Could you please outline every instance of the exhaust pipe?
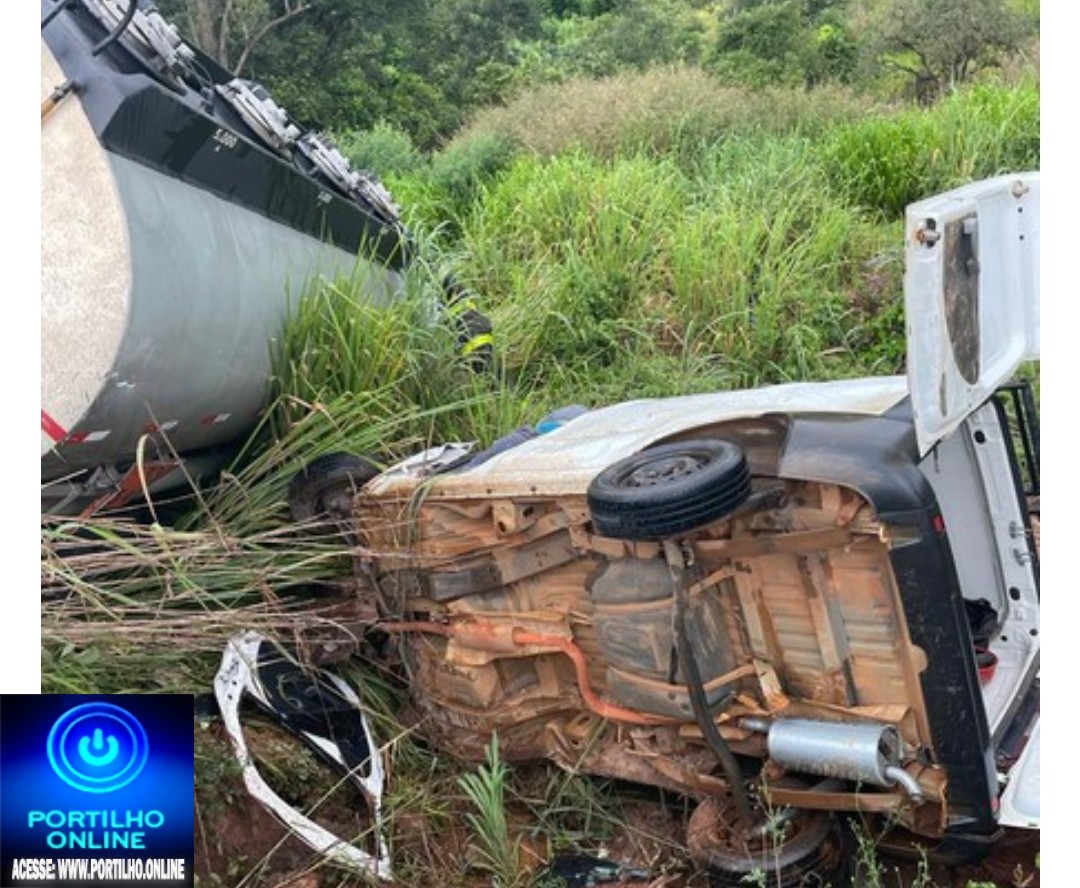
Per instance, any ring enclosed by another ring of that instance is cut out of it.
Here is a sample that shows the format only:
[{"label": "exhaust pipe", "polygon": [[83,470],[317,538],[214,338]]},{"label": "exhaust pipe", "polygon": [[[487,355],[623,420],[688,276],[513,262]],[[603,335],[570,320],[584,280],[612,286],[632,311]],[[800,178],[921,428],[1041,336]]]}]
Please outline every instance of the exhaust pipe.
[{"label": "exhaust pipe", "polygon": [[772,722],[763,718],[747,718],[740,721],[743,727],[767,735],[767,747],[770,758],[783,768],[815,775],[871,784],[888,788],[898,785],[916,802],[924,800],[924,792],[918,781],[901,767],[902,740],[893,725],[835,723],[802,719],[782,719]]}]

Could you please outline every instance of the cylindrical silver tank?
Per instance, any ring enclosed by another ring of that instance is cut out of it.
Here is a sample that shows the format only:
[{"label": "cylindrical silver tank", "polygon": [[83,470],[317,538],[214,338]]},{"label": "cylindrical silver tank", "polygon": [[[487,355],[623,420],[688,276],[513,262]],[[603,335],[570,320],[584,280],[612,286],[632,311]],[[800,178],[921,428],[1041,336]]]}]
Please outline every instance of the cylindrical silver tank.
[{"label": "cylindrical silver tank", "polygon": [[[101,136],[101,108],[123,87],[115,70],[90,68],[89,53],[76,54],[81,36],[63,16],[50,23],[41,44],[41,429],[43,508],[47,483],[133,460],[139,439],[150,430],[168,434],[170,446],[181,453],[216,447],[249,432],[266,402],[272,337],[280,331],[288,309],[317,275],[361,274],[365,296],[376,304],[401,292],[401,273],[382,263],[358,260],[357,254],[280,221],[191,180],[109,149]],[[283,161],[281,177],[268,179],[267,201],[285,205],[300,198],[284,180],[297,172]],[[257,151],[223,128],[216,133],[222,151]],[[76,84],[46,115],[44,102],[69,80]],[[341,201],[340,196],[305,184],[327,203]],[[138,130],[138,119],[124,121],[130,132]],[[213,152],[210,137],[198,149]],[[161,155],[169,162],[167,141]],[[161,133],[146,133],[161,143]]]}]

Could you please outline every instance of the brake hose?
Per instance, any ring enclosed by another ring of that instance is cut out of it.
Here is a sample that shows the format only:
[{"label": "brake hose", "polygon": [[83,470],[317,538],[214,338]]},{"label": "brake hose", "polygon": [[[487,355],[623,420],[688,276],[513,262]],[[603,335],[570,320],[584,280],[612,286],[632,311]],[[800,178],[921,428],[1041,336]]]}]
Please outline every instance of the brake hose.
[{"label": "brake hose", "polygon": [[689,606],[689,591],[683,575],[685,563],[683,551],[677,544],[665,542],[665,549],[674,579],[674,616],[673,623],[676,651],[690,699],[695,718],[707,745],[717,758],[727,778],[735,807],[748,827],[754,823],[753,811],[740,768],[733,754],[717,728],[708,701],[700,672],[686,629],[686,616]]},{"label": "brake hose", "polygon": [[118,39],[126,29],[132,20],[137,9],[139,0],[129,0],[129,5],[124,15],[118,23],[116,27],[91,50],[91,55],[97,56]]}]

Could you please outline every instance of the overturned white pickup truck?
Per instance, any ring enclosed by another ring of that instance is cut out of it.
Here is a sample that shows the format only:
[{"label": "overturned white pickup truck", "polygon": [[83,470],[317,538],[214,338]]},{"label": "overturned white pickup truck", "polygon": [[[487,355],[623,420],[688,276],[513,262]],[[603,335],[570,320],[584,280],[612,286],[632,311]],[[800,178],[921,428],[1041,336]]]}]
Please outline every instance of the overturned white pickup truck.
[{"label": "overturned white pickup truck", "polygon": [[[494,731],[507,759],[547,758],[580,772],[612,776],[677,791],[698,802],[689,824],[688,847],[716,884],[736,884],[754,869],[779,870],[775,884],[796,885],[809,872],[837,874],[847,857],[839,815],[859,813],[866,823],[889,823],[888,838],[914,841],[952,860],[979,856],[1009,827],[1039,828],[1039,710],[1038,427],[1031,385],[1008,381],[1039,354],[1039,175],[1025,172],[979,183],[915,204],[908,210],[906,291],[909,343],[907,376],[799,384],[620,404],[544,425],[517,446],[464,457],[444,448],[378,474],[358,463],[308,475],[317,488],[294,490],[307,506],[341,504],[327,478],[363,483],[350,512],[381,628],[398,641],[424,729],[432,741],[461,756],[480,758]],[[760,813],[786,811],[782,843]]]}]

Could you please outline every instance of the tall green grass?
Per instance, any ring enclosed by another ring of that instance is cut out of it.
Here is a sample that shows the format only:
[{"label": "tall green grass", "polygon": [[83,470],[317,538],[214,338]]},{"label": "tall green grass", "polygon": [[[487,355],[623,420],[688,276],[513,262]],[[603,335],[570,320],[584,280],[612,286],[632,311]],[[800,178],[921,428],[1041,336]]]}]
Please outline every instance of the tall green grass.
[{"label": "tall green grass", "polygon": [[[782,88],[757,91],[725,84],[701,68],[682,65],[630,72],[594,79],[579,77],[526,90],[508,103],[481,110],[443,149],[432,155],[427,164],[398,174],[402,165],[390,160],[386,165],[395,196],[424,219],[459,237],[472,202],[484,200],[484,193],[522,154],[545,159],[572,152],[603,160],[644,155],[692,166],[727,137],[750,133],[819,135],[836,122],[858,119],[875,106],[872,101],[849,90],[831,87],[810,91]],[[365,156],[364,145],[386,145],[385,134],[376,131],[342,137],[358,157]],[[408,146],[401,146],[405,158],[412,157]]]},{"label": "tall green grass", "polygon": [[826,168],[832,185],[848,203],[895,217],[908,202],[963,182],[1011,170],[1035,168],[1039,158],[1039,76],[1035,60],[1013,61],[1007,73],[963,87],[929,110],[888,103],[840,87],[751,89],[729,85],[702,69],[690,66],[663,67],[593,79],[579,78],[526,90],[508,103],[479,111],[448,145],[423,162],[403,134],[381,127],[340,137],[360,164],[372,165],[389,180],[399,199],[432,225],[446,226],[456,238],[463,233],[462,218],[520,154],[546,159],[577,151],[599,161],[639,155],[675,162],[691,171],[730,138],[807,138],[815,141],[815,162]]},{"label": "tall green grass", "polygon": [[[488,298],[508,363],[520,376],[589,393],[600,381],[606,398],[641,395],[642,376],[667,378],[667,384],[647,384],[647,394],[743,386],[790,379],[853,374],[871,369],[850,346],[864,320],[856,296],[871,263],[881,259],[891,232],[835,198],[808,139],[746,136],[730,138],[698,162],[692,173],[674,161],[637,155],[605,161],[578,152],[549,159],[523,158],[480,199],[466,222],[462,244],[478,290]],[[652,375],[645,368],[658,363],[664,370]]]},{"label": "tall green grass", "polygon": [[535,155],[547,157],[571,151],[583,151],[594,157],[611,159],[615,155],[645,153],[655,156],[686,156],[713,144],[730,134],[751,131],[774,134],[793,132],[815,133],[836,122],[862,116],[873,103],[849,90],[827,88],[811,91],[782,88],[757,91],[724,83],[701,68],[689,66],[659,67],[642,72],[625,72],[599,79],[579,78],[530,90],[505,105],[479,111],[451,145],[497,134]]},{"label": "tall green grass", "polygon": [[695,69],[669,70],[547,87],[477,119],[456,144],[497,136],[522,146],[515,162],[503,171],[479,174],[470,203],[455,206],[452,245],[463,257],[468,276],[494,313],[508,366],[516,377],[571,400],[663,394],[798,379],[895,372],[903,368],[901,212],[908,202],[983,176],[1039,166],[1038,81],[985,82],[958,92],[933,109],[874,110],[847,94],[833,109],[817,103],[823,94],[780,95],[723,90]]},{"label": "tall green grass", "polygon": [[956,92],[931,109],[906,111],[839,125],[826,137],[821,159],[835,187],[848,202],[896,217],[911,202],[974,180],[1009,172],[1038,169],[1040,153],[1039,119],[1040,106],[1038,85],[1029,79],[1010,88],[987,82]]},{"label": "tall green grass", "polygon": [[42,528],[42,691],[46,693],[208,692],[227,639],[242,629],[259,629],[273,636],[344,630],[350,616],[339,601],[316,601],[298,592],[306,586],[348,576],[351,568],[343,556],[340,536],[323,533],[307,534],[302,540],[288,527],[240,536],[220,528],[185,532],[113,519],[47,521]]}]

